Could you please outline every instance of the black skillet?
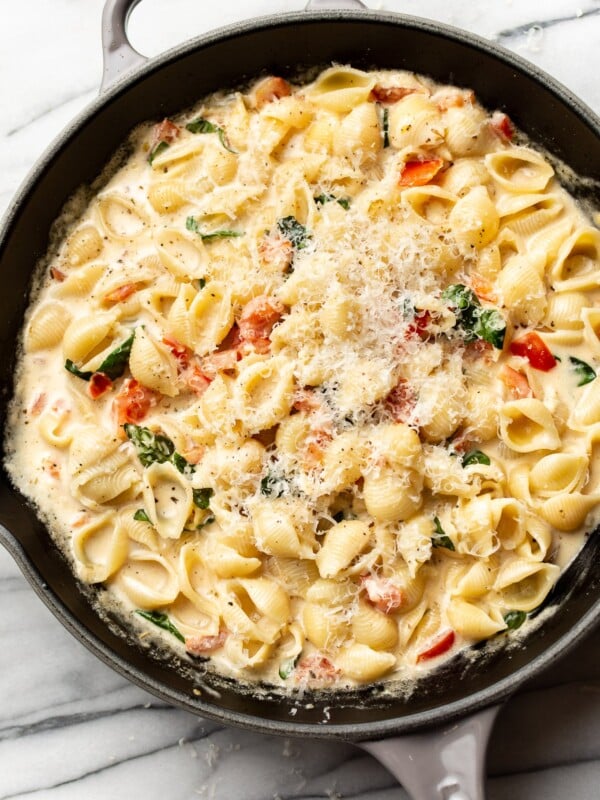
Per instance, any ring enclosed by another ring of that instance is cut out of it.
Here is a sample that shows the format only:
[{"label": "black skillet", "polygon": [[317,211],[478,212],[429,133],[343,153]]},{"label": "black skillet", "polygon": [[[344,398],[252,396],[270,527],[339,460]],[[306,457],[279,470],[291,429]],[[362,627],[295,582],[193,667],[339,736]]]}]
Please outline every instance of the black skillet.
[{"label": "black skillet", "polygon": [[[194,40],[148,62],[129,45],[125,30],[127,17],[139,0],[107,0],[103,20],[105,71],[101,95],[53,144],[31,173],[9,209],[0,234],[0,268],[5,288],[0,295],[0,359],[3,387],[0,408],[3,423],[11,394],[16,342],[24,314],[34,266],[47,250],[50,228],[70,194],[82,184],[90,184],[136,123],[176,113],[211,91],[236,87],[263,72],[292,77],[304,68],[339,62],[361,67],[403,68],[430,75],[439,81],[473,88],[485,107],[506,110],[521,129],[591,182],[569,186],[583,198],[600,204],[600,119],[555,80],[511,53],[473,35],[432,22],[393,14],[367,11],[358,0],[312,0],[305,12],[270,16],[230,27]],[[253,692],[206,672],[203,664],[180,663],[177,658],[143,648],[118,619],[102,619],[94,608],[94,591],[79,585],[35,513],[2,472],[0,476],[0,538],[40,597],[61,622],[97,656],[130,680],[165,700],[199,715],[262,732],[353,741],[374,754],[398,777],[417,800],[477,800],[483,798],[483,762],[487,738],[499,703],[580,641],[600,618],[600,537],[593,535],[546,601],[547,612],[537,630],[515,649],[506,638],[480,648],[475,657],[460,656],[420,681],[409,696],[388,696],[381,686],[327,697],[297,697],[265,688]]]}]

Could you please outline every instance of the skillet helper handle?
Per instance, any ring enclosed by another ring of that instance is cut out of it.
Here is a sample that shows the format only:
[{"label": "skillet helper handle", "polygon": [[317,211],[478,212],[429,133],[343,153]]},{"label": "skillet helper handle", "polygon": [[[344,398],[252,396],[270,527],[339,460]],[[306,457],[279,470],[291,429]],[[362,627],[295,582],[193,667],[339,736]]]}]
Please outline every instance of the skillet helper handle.
[{"label": "skillet helper handle", "polygon": [[124,74],[134,67],[143,63],[148,59],[133,48],[127,35],[127,23],[131,13],[141,0],[106,0],[103,11],[102,22],[103,74],[100,90],[100,94],[105,91]]},{"label": "skillet helper handle", "polygon": [[378,760],[396,777],[414,800],[485,800],[484,780],[485,774],[485,758],[488,740],[499,706],[495,706],[479,712],[458,722],[430,732],[408,735],[372,742],[359,743],[360,747],[370,753]]},{"label": "skillet helper handle", "polygon": [[309,0],[304,10],[317,10],[321,9],[342,10],[367,9],[367,6],[360,0]]}]

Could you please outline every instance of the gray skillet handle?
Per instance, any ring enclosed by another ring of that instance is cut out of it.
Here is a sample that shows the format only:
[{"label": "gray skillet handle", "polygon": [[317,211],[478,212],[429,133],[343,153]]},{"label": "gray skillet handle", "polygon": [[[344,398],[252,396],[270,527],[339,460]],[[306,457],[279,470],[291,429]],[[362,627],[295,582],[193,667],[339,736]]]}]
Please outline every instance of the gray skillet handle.
[{"label": "gray skillet handle", "polygon": [[360,0],[309,0],[305,8],[307,10],[329,9],[334,10],[338,9],[342,10],[365,9],[368,7]]},{"label": "gray skillet handle", "polygon": [[359,743],[360,747],[368,751],[396,777],[414,800],[485,800],[484,780],[485,776],[485,757],[489,735],[500,707],[496,706],[477,713],[458,722],[433,731],[373,742]]},{"label": "gray skillet handle", "polygon": [[[103,11],[102,20],[103,76],[100,89],[101,93],[105,91],[125,73],[134,67],[144,63],[147,59],[131,46],[127,34],[127,21],[132,11],[141,0],[106,0]],[[365,4],[359,0],[308,0],[305,10],[334,9],[366,9]]]},{"label": "gray skillet handle", "polygon": [[127,72],[132,68],[145,62],[147,59],[132,47],[127,36],[127,22],[131,13],[140,0],[106,0],[103,11],[102,22],[103,74],[100,90],[101,94],[123,74]]}]

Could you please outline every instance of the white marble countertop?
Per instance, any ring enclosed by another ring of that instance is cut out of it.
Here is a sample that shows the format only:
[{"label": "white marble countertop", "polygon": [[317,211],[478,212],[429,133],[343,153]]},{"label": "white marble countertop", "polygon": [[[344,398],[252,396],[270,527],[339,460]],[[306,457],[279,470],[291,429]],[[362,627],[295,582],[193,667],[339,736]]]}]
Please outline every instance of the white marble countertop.
[{"label": "white marble countertop", "polygon": [[[168,706],[126,682],[81,647],[38,600],[8,555],[0,550],[0,800],[35,797],[44,800],[99,799],[190,800],[194,798],[237,800],[348,798],[355,800],[389,800],[408,797],[381,765],[348,744],[278,739],[223,727]],[[51,139],[96,94],[101,75],[100,18],[103,0],[29,0],[19,3],[0,0],[0,208],[2,214],[23,177]],[[488,763],[489,800],[597,800],[600,796],[600,634],[599,630],[532,687],[509,702],[501,714],[490,743]],[[465,28],[506,45],[551,73],[596,110],[600,112],[600,0],[493,0],[481,4],[467,0],[370,0],[369,6],[424,16]],[[132,38],[138,49],[150,56],[188,37],[240,19],[281,10],[300,10],[305,0],[231,0],[225,4],[194,0],[145,0],[132,17]]]}]

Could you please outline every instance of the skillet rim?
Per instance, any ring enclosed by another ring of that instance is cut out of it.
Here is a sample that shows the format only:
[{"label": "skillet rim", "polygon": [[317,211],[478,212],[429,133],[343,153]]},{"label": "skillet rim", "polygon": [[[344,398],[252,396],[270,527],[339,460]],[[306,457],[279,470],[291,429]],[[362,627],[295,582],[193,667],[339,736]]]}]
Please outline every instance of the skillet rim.
[{"label": "skillet rim", "polygon": [[[67,609],[45,582],[15,534],[0,525],[0,538],[34,590],[62,625],[102,661],[132,682],[168,702],[210,719],[256,731],[306,737],[333,738],[360,741],[437,726],[504,700],[524,683],[574,647],[600,620],[600,597],[574,626],[529,663],[488,687],[449,703],[440,704],[434,708],[395,718],[361,723],[340,723],[318,724],[273,720],[222,708],[163,684],[142,672],[96,637],[75,614]],[[275,30],[282,25],[314,23],[323,21],[388,24],[442,37],[498,60],[547,89],[600,139],[600,119],[591,108],[558,81],[520,56],[475,34],[434,21],[392,12],[323,10],[315,11],[286,12],[263,16],[225,26],[182,43],[126,72],[76,116],[59,134],[38,159],[17,191],[0,224],[0,258],[14,220],[27,198],[36,191],[38,181],[57,155],[65,148],[85,124],[92,123],[96,113],[149,75],[195,50],[229,39],[264,30]]]}]

